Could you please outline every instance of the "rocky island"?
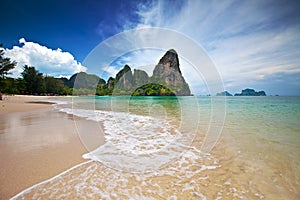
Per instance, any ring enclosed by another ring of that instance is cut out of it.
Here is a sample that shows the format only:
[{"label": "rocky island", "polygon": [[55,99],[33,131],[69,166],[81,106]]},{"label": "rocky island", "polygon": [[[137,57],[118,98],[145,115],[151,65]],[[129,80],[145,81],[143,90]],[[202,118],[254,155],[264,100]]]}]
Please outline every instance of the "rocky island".
[{"label": "rocky island", "polygon": [[167,51],[164,56],[160,59],[158,63],[153,70],[153,74],[150,78],[145,71],[136,69],[132,72],[130,66],[126,65],[117,73],[115,78],[110,77],[107,83],[103,83],[103,79],[98,79],[102,81],[100,81],[97,87],[97,95],[121,95],[144,96],[190,96],[191,94],[189,86],[182,75],[179,65],[179,61],[177,52],[172,49]]},{"label": "rocky island", "polygon": [[[234,96],[266,96],[266,95],[265,91],[258,91],[258,92],[253,89],[250,89],[248,88],[243,90],[241,91],[243,92],[234,94]],[[224,92],[220,92],[215,95],[217,96],[233,96],[232,94],[227,91],[222,91]]]},{"label": "rocky island", "polygon": [[241,93],[237,93],[233,96],[266,96],[266,95],[265,91],[260,91],[258,92],[253,89],[250,89],[249,88],[242,90],[242,91]]}]

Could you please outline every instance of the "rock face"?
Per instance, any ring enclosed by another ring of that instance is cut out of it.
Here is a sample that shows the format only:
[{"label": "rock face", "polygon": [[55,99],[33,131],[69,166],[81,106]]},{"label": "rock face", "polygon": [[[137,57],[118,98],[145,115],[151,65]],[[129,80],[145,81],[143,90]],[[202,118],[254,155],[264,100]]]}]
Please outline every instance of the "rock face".
[{"label": "rock face", "polygon": [[107,82],[107,88],[109,89],[113,89],[115,85],[115,79],[111,77],[110,77]]},{"label": "rock face", "polygon": [[133,84],[135,87],[139,87],[144,85],[148,82],[149,78],[148,74],[144,71],[142,70],[134,69],[133,80]]},{"label": "rock face", "polygon": [[237,93],[233,96],[266,96],[266,93],[263,91],[256,92],[254,89],[250,89],[248,88],[243,90],[242,89],[242,93]]},{"label": "rock face", "polygon": [[[142,95],[146,96],[153,95],[167,95],[171,96],[175,94],[179,96],[190,96],[191,94],[188,84],[185,81],[181,73],[179,66],[179,61],[178,56],[175,50],[171,49],[172,50],[167,51],[165,55],[161,58],[156,66],[155,66],[152,77],[149,78],[148,74],[142,70],[135,69],[133,74],[131,68],[127,65],[117,73],[115,81],[114,95],[128,95],[133,94],[134,91],[136,95]],[[111,88],[110,86],[112,81],[108,80],[107,88]],[[137,91],[149,91],[147,92],[136,92],[138,87],[140,89]]]},{"label": "rock face", "polygon": [[104,80],[96,75],[92,74],[88,74],[84,72],[80,72],[75,74],[71,77],[70,78],[68,82],[66,82],[66,85],[73,88],[74,87],[78,89],[81,88],[88,89],[92,89],[98,84],[105,84],[105,80]]},{"label": "rock face", "polygon": [[159,74],[164,72],[168,70],[169,69],[173,69],[174,71],[178,71],[181,75],[181,72],[179,66],[179,61],[177,52],[173,49],[169,49],[165,54],[160,60],[158,64],[154,70],[153,75],[155,74]]},{"label": "rock face", "polygon": [[116,76],[116,87],[117,89],[121,89],[130,90],[132,88],[133,84],[133,77],[131,69],[128,65],[125,65],[123,69],[118,72]]},{"label": "rock face", "polygon": [[159,62],[156,66],[153,72],[153,76],[151,78],[151,82],[154,83],[163,85],[169,88],[174,91],[175,94],[179,96],[190,96],[191,94],[188,84],[185,81],[181,73],[179,66],[179,61],[177,53],[175,50],[171,49],[171,50],[167,51],[165,55],[161,58]]}]

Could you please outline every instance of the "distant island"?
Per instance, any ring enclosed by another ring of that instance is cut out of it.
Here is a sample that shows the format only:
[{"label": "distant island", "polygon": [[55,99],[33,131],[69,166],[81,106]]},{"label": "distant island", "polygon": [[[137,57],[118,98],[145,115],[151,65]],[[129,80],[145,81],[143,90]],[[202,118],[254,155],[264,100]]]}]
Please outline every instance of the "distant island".
[{"label": "distant island", "polygon": [[[253,89],[250,89],[249,88],[242,90],[242,92],[241,93],[237,93],[233,95],[236,96],[262,96],[266,96],[266,95],[265,91],[258,91],[258,92]],[[225,91],[223,92],[217,93],[216,96],[234,96],[228,92],[229,91]]]},{"label": "distant island", "polygon": [[253,89],[250,89],[249,88],[242,90],[242,91],[241,93],[237,93],[233,96],[266,96],[266,95],[265,91],[260,91],[258,92]]}]

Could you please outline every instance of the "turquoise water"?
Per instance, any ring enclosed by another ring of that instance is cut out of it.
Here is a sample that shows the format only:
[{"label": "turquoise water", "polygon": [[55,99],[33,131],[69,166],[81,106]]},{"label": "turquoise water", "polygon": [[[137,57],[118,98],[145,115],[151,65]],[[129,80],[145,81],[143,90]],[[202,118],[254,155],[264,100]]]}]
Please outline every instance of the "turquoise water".
[{"label": "turquoise water", "polygon": [[227,99],[227,108],[225,130],[233,133],[230,134],[255,134],[255,137],[268,140],[271,142],[276,142],[297,148],[300,148],[300,97],[231,97]]},{"label": "turquoise water", "polygon": [[[254,135],[259,138],[281,143],[299,148],[300,142],[300,97],[279,97],[227,97],[226,99],[217,97],[214,98],[215,104],[211,97],[84,97],[74,98],[74,108],[92,109],[109,111],[126,112],[147,116],[156,115],[156,117],[163,117],[174,118],[179,122],[183,121],[192,124],[198,122],[199,128],[202,132],[207,132],[210,124],[225,122],[222,133],[230,134],[234,136],[241,135]],[[213,120],[213,109],[215,109],[216,115],[220,115],[220,119]],[[221,103],[222,109],[217,110]],[[188,113],[185,115],[182,113]]]},{"label": "turquoise water", "polygon": [[[158,119],[165,119],[179,130],[183,134],[191,134],[188,144],[192,143],[195,136],[199,131],[203,133],[205,137],[198,141],[201,150],[207,153],[211,151],[214,146],[220,139],[225,138],[228,146],[235,147],[239,150],[243,148],[245,152],[252,152],[254,155],[262,150],[265,151],[266,146],[270,149],[283,151],[279,154],[286,155],[297,153],[299,155],[300,143],[300,97],[279,97],[275,96],[271,97],[198,97],[126,97],[77,97],[73,98],[73,109],[98,110],[108,111],[114,113],[125,113],[135,115],[151,117]],[[130,120],[125,123],[132,123]]]}]

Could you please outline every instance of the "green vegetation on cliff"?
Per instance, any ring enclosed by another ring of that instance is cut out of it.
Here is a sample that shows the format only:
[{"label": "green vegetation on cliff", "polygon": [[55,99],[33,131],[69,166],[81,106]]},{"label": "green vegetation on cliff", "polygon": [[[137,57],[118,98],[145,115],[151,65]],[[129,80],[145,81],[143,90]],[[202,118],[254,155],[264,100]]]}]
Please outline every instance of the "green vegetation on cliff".
[{"label": "green vegetation on cliff", "polygon": [[168,88],[162,85],[153,83],[149,83],[149,84],[144,85],[136,89],[132,94],[132,96],[175,96],[175,93]]}]

